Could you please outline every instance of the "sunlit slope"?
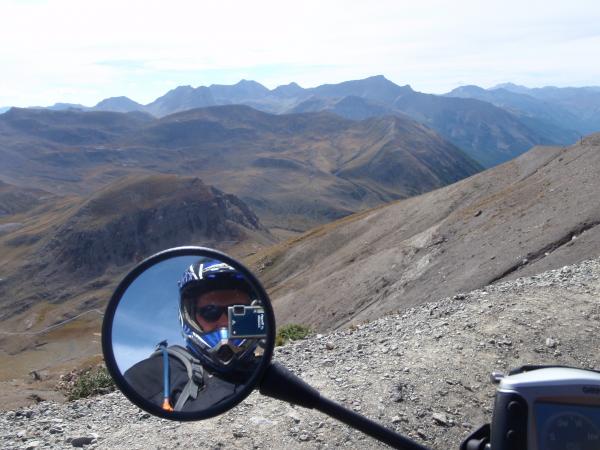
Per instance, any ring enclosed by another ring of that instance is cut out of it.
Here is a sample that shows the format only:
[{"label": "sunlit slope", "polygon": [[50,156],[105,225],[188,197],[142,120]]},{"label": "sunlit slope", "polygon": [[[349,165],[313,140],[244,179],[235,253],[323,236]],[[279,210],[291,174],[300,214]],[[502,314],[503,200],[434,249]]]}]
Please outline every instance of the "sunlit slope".
[{"label": "sunlit slope", "polygon": [[254,257],[250,262],[258,271],[272,293],[280,323],[291,322],[308,324],[320,329],[331,329],[350,322],[369,319],[412,305],[480,287],[496,280],[532,274],[597,256],[600,248],[600,134],[586,137],[582,144],[567,148],[537,147],[515,160],[439,190],[349,217],[313,230],[301,237]]}]

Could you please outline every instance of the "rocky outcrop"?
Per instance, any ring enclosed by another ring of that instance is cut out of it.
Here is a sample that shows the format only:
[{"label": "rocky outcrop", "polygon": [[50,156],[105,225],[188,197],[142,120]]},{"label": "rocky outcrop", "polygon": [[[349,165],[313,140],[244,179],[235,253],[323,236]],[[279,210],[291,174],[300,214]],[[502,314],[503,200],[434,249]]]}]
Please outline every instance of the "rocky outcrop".
[{"label": "rocky outcrop", "polygon": [[123,180],[102,190],[84,203],[58,230],[55,237],[47,244],[43,251],[45,258],[54,261],[71,273],[82,276],[100,275],[110,265],[120,266],[134,262],[165,248],[187,245],[206,245],[217,242],[243,240],[245,230],[257,230],[266,233],[255,214],[239,199],[233,195],[224,193],[215,188],[207,186],[196,178],[169,176],[150,176],[141,178],[136,177]]}]

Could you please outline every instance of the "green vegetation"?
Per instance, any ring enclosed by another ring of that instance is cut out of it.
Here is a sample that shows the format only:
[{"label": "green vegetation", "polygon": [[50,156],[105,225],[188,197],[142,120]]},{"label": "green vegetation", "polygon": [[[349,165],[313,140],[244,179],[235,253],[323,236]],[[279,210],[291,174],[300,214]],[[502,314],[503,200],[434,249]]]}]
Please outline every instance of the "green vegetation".
[{"label": "green vegetation", "polygon": [[98,367],[90,368],[83,371],[75,378],[73,384],[69,386],[67,394],[69,400],[71,401],[96,395],[105,394],[112,391],[116,388],[113,380],[105,367],[100,366]]},{"label": "green vegetation", "polygon": [[286,344],[287,342],[302,339],[306,337],[312,333],[312,330],[307,326],[302,325],[298,324],[289,324],[279,328],[277,332],[275,343],[276,346],[280,346]]}]

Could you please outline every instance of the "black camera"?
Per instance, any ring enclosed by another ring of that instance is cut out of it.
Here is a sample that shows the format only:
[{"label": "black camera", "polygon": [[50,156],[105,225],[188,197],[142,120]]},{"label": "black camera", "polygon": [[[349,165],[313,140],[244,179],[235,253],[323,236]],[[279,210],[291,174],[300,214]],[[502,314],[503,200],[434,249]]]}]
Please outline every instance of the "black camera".
[{"label": "black camera", "polygon": [[267,333],[265,325],[265,312],[263,307],[257,306],[236,305],[228,307],[228,313],[229,335],[232,338],[257,338],[261,339],[266,337]]}]

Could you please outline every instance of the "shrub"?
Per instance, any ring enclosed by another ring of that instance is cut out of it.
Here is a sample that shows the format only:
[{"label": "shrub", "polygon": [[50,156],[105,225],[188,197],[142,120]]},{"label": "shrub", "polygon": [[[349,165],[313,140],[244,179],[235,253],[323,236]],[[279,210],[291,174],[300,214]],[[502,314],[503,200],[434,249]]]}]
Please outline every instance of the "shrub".
[{"label": "shrub", "polygon": [[289,324],[279,328],[277,332],[275,343],[276,346],[280,346],[290,341],[302,339],[306,337],[311,334],[312,330],[307,326],[302,325],[298,324]]},{"label": "shrub", "polygon": [[105,394],[115,390],[116,387],[112,378],[104,366],[103,365],[72,372],[63,378],[63,390],[66,394],[69,401],[71,401],[96,395]]}]

